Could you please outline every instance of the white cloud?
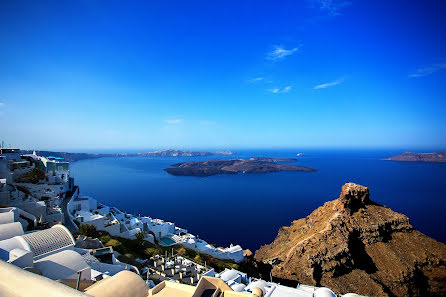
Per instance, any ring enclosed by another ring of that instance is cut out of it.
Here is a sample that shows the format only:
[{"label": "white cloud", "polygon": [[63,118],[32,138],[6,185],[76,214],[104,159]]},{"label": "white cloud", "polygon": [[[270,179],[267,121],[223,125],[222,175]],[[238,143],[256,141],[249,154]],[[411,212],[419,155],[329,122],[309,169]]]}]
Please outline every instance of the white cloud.
[{"label": "white cloud", "polygon": [[297,47],[290,49],[285,49],[284,47],[280,46],[276,46],[272,52],[268,53],[267,58],[271,60],[277,60],[284,59],[284,58],[293,54],[299,50],[299,48]]},{"label": "white cloud", "polygon": [[337,85],[342,83],[345,80],[342,78],[335,81],[321,84],[315,86],[313,89],[322,89]]},{"label": "white cloud", "polygon": [[292,86],[287,86],[283,88],[282,89],[278,88],[267,89],[266,91],[276,94],[279,93],[287,93],[291,90]]},{"label": "white cloud", "polygon": [[258,78],[253,78],[248,81],[250,82],[257,82],[265,80],[264,79],[264,77],[256,77]]},{"label": "white cloud", "polygon": [[409,73],[409,77],[413,78],[426,76],[443,69],[446,69],[446,63],[439,63],[435,64],[432,64],[426,67],[421,68],[417,69],[414,73],[410,74]]},{"label": "white cloud", "polygon": [[178,124],[183,122],[183,119],[169,119],[164,121],[168,124]]},{"label": "white cloud", "polygon": [[204,120],[199,122],[201,123],[199,124],[204,125],[214,125],[217,123],[213,121]]},{"label": "white cloud", "polygon": [[283,88],[282,92],[286,93],[290,91],[292,87],[293,86],[287,86]]},{"label": "white cloud", "polygon": [[276,88],[272,88],[274,89],[267,89],[266,91],[273,93],[279,93],[280,89]]}]

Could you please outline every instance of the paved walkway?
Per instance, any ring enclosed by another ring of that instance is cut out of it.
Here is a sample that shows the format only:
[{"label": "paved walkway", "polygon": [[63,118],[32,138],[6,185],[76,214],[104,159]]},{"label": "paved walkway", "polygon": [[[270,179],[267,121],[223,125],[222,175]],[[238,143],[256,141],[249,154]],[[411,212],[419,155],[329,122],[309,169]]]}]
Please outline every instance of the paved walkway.
[{"label": "paved walkway", "polygon": [[[76,225],[72,223],[67,207],[67,205],[71,198],[73,193],[69,192],[66,193],[65,197],[60,206],[62,209],[64,216],[64,224],[68,229],[71,233],[73,233],[77,232],[78,229]],[[74,192],[76,191],[77,187],[75,187]]]}]

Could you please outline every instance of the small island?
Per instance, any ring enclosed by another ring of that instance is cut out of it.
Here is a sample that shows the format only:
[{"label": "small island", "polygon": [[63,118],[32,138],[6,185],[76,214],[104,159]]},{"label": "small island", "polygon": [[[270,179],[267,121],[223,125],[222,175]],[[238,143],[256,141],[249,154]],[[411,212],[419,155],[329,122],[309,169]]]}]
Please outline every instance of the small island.
[{"label": "small island", "polygon": [[423,153],[422,153],[406,152],[396,156],[390,157],[384,160],[392,161],[396,161],[417,162],[446,162],[446,152]]},{"label": "small island", "polygon": [[208,176],[220,174],[254,173],[264,173],[284,171],[298,171],[315,172],[316,170],[312,168],[287,164],[277,164],[280,163],[297,161],[296,159],[286,158],[275,158],[253,157],[248,159],[228,159],[203,161],[187,162],[172,164],[172,168],[166,168],[165,171],[172,175],[181,176]]}]

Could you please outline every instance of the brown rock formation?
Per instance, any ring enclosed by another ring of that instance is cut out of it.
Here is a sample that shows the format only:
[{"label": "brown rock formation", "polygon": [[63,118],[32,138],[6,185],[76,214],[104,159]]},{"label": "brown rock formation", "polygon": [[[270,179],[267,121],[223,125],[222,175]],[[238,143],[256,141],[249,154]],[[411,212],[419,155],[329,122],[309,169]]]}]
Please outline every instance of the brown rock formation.
[{"label": "brown rock formation", "polygon": [[370,200],[368,188],[352,183],[348,183],[343,186],[340,198],[327,202],[305,218],[293,221],[290,227],[282,227],[273,243],[261,247],[255,254],[256,260],[271,264],[273,268],[272,273],[275,277],[297,281],[306,284],[327,286],[340,294],[351,292],[372,296],[446,296],[446,245],[435,240],[414,229],[407,216],[395,212]]}]

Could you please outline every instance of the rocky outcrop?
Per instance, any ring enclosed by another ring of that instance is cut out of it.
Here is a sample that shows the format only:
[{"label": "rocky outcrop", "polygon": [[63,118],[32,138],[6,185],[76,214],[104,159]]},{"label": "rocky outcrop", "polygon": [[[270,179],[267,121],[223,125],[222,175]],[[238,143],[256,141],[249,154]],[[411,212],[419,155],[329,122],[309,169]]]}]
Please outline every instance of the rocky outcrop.
[{"label": "rocky outcrop", "polygon": [[278,278],[292,280],[307,284],[326,286],[341,294],[349,292],[372,296],[446,296],[446,246],[414,229],[407,216],[393,211],[370,200],[368,188],[352,183],[343,185],[340,197],[333,201],[327,202],[304,219],[293,221],[290,227],[282,227],[273,243],[261,247],[255,254],[255,259],[272,265],[272,275]]},{"label": "rocky outcrop", "polygon": [[446,162],[446,152],[424,153],[420,153],[406,152],[399,155],[388,158],[384,160],[395,161],[399,161],[418,162]]}]

